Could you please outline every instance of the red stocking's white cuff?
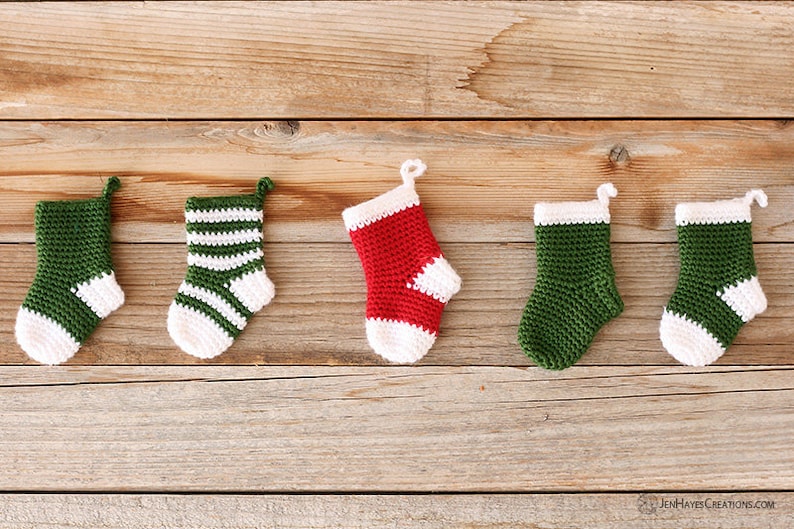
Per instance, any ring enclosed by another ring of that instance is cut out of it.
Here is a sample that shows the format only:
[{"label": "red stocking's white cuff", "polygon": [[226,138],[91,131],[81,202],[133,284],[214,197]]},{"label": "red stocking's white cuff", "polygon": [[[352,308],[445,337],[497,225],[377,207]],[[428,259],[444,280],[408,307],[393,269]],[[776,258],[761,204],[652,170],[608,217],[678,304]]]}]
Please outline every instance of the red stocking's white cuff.
[{"label": "red stocking's white cuff", "polygon": [[342,215],[347,231],[354,231],[397,213],[420,204],[420,200],[412,183],[402,185],[370,200],[344,210]]}]

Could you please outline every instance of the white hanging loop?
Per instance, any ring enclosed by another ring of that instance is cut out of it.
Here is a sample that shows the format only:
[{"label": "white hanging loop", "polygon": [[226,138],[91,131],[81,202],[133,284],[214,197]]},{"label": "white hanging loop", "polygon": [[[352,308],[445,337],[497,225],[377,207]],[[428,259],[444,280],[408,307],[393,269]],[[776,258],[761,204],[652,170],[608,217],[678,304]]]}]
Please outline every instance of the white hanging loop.
[{"label": "white hanging loop", "polygon": [[400,171],[404,184],[413,185],[415,179],[423,175],[427,169],[427,165],[423,163],[420,159],[408,159],[402,165]]},{"label": "white hanging loop", "polygon": [[609,207],[610,198],[616,197],[618,193],[616,187],[611,183],[604,183],[598,187],[597,192],[597,196],[600,203],[605,207]]},{"label": "white hanging loop", "polygon": [[765,208],[768,204],[768,200],[767,196],[763,190],[759,189],[753,189],[746,193],[744,199],[744,203],[749,206],[751,205],[754,200],[758,203],[760,207]]}]

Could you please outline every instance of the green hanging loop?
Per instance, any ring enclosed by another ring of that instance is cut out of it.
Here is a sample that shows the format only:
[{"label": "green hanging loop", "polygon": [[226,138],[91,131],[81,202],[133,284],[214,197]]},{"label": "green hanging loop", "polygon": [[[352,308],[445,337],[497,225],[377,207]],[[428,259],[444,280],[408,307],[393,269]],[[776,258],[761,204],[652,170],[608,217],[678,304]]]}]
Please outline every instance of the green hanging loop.
[{"label": "green hanging loop", "polygon": [[268,177],[264,177],[259,180],[257,184],[255,196],[260,200],[264,200],[265,196],[267,192],[274,189],[275,185],[272,180]]},{"label": "green hanging loop", "polygon": [[105,185],[103,192],[103,198],[109,199],[113,193],[121,187],[121,183],[119,177],[113,176],[108,179]]}]

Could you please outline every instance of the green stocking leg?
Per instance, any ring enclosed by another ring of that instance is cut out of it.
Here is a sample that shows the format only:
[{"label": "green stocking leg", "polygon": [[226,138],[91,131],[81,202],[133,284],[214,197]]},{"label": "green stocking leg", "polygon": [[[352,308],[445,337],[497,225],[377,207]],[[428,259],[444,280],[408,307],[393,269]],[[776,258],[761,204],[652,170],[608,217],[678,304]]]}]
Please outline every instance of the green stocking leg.
[{"label": "green stocking leg", "polygon": [[65,201],[41,201],[36,205],[35,220],[37,267],[35,278],[18,312],[15,331],[18,343],[32,359],[45,364],[58,364],[66,361],[74,355],[100,322],[124,303],[124,294],[116,280],[111,259],[110,208],[111,196],[120,186],[119,178],[112,177],[106,183],[102,196],[85,200]]},{"label": "green stocking leg", "polygon": [[615,274],[611,259],[609,198],[618,195],[612,184],[603,184],[597,189],[598,200],[579,202],[537,203],[534,211],[537,263],[537,281],[523,314],[518,333],[518,341],[522,349],[535,363],[547,369],[561,370],[575,364],[586,351],[601,327],[622,312],[623,304],[614,282]]}]

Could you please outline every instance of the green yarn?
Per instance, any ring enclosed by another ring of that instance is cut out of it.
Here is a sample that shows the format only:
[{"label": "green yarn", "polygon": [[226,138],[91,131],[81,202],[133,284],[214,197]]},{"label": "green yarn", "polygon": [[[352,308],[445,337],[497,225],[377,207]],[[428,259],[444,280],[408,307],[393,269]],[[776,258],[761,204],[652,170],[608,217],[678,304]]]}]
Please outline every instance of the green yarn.
[{"label": "green yarn", "polygon": [[768,206],[768,198],[762,189],[750,189],[744,196],[726,200],[681,203],[676,206],[676,221],[681,265],[676,289],[663,311],[659,329],[659,336],[665,350],[679,362],[692,366],[707,366],[718,360],[733,342],[742,326],[766,310],[767,300],[759,281],[752,247],[751,207],[756,201],[761,208]]},{"label": "green yarn", "polygon": [[184,279],[169,311],[168,330],[174,342],[187,352],[201,358],[212,358],[230,346],[256,311],[270,301],[274,291],[272,283],[266,276],[262,247],[262,221],[263,201],[267,192],[275,187],[269,178],[263,178],[258,181],[255,193],[235,196],[191,197],[185,202],[186,230],[188,241],[188,268]]},{"label": "green yarn", "polygon": [[[185,210],[188,211],[239,208],[250,208],[262,210],[262,205],[267,192],[274,189],[275,185],[269,177],[264,177],[259,180],[257,184],[255,193],[251,194],[241,195],[206,197],[191,197],[186,201]],[[240,229],[236,225],[234,229]]]},{"label": "green yarn", "polygon": [[121,186],[118,177],[111,177],[107,182],[102,196],[90,199],[69,201],[42,201],[37,203],[35,211],[35,224],[37,259],[36,276],[21,306],[40,314],[48,316],[67,330],[78,343],[83,343],[96,327],[100,319],[86,304],[72,293],[71,289],[88,280],[114,271],[111,256],[110,228],[111,224],[110,206],[112,193]]},{"label": "green yarn", "polygon": [[[193,265],[188,266],[184,282],[204,288],[221,297],[247,319],[253,315],[228,289],[231,281],[247,273],[265,269],[265,262],[263,256],[231,270],[213,270]],[[190,197],[186,204],[186,211],[199,211],[222,210],[234,208],[250,208],[259,211],[263,210],[262,200],[257,193],[248,195],[209,197]],[[188,250],[190,254],[214,257],[232,257],[261,249],[262,245],[261,239],[256,241],[225,245],[188,244]],[[186,231],[192,233],[223,234],[241,230],[254,229],[261,233],[264,225],[259,221],[235,221],[219,223],[186,222]],[[241,331],[205,302],[177,293],[176,302],[203,312],[221,326],[231,337],[236,338]]]},{"label": "green yarn", "polygon": [[666,307],[669,312],[685,316],[703,326],[726,348],[733,342],[744,322],[717,294],[723,292],[726,287],[732,286],[758,275],[752,245],[751,222],[734,222],[721,224],[693,224],[677,227],[681,267],[675,292]]},{"label": "green yarn", "polygon": [[[189,307],[202,313],[219,325],[228,336],[232,338],[237,338],[242,331],[234,325],[219,312],[206,303],[181,293],[177,293],[174,300],[175,303],[182,306]],[[250,319],[251,313],[247,314],[246,319]],[[192,277],[193,281],[195,281],[195,277]],[[214,291],[213,287],[209,289]],[[196,284],[192,282],[190,284]]]},{"label": "green yarn", "polygon": [[217,222],[213,223],[195,222],[188,223],[185,227],[187,233],[221,232],[231,232],[236,230],[261,229],[261,222],[255,221],[235,221],[233,222]]},{"label": "green yarn", "polygon": [[[254,251],[261,248],[261,241],[255,241],[253,242],[249,242],[224,246],[218,246],[198,244],[188,244],[189,253],[216,257],[228,257],[245,253],[250,251]],[[261,225],[259,229],[261,230]]]},{"label": "green yarn", "polygon": [[523,313],[518,332],[518,340],[522,349],[535,363],[547,369],[560,370],[575,364],[586,351],[600,328],[623,311],[623,304],[614,282],[615,272],[612,264],[610,246],[610,225],[606,223],[536,225],[537,282]]}]

